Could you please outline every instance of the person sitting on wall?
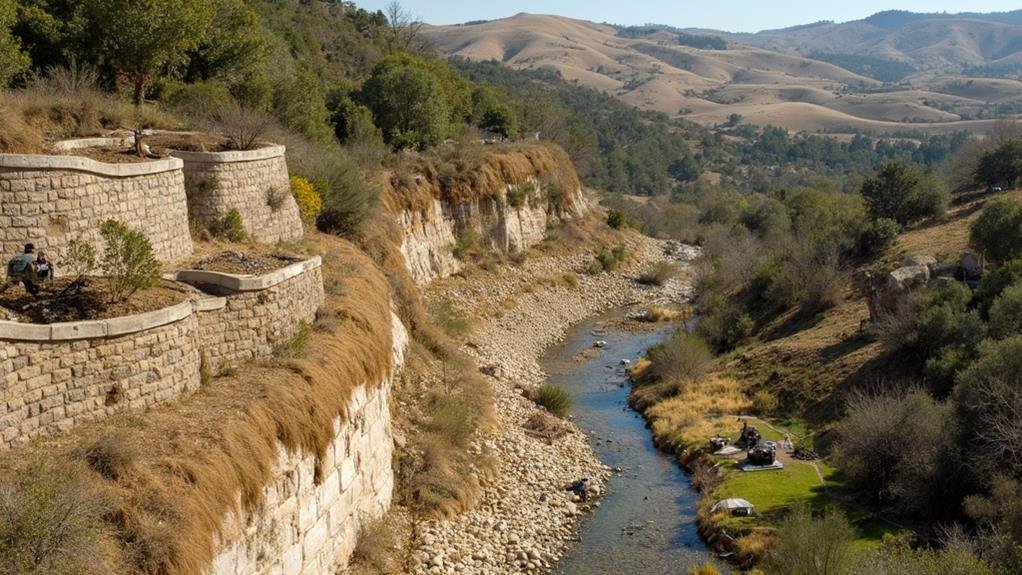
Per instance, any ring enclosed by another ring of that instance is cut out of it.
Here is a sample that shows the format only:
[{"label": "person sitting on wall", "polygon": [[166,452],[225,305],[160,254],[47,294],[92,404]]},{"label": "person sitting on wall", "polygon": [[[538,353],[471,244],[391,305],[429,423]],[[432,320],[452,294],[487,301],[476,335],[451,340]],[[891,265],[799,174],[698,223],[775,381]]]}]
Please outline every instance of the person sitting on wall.
[{"label": "person sitting on wall", "polygon": [[5,291],[12,284],[19,282],[23,284],[27,292],[34,296],[40,292],[40,284],[50,278],[52,274],[52,266],[44,253],[35,254],[35,244],[29,243],[24,245],[24,252],[10,259],[6,266],[6,281],[0,290],[0,292]]}]

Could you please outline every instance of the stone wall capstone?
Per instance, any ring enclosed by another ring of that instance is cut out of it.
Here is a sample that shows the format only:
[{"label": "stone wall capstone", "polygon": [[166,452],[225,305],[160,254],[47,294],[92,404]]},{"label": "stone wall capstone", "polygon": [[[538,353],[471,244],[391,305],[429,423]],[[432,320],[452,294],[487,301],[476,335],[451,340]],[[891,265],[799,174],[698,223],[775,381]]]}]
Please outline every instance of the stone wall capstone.
[{"label": "stone wall capstone", "polygon": [[172,151],[171,156],[183,160],[185,181],[188,192],[188,203],[190,214],[204,225],[213,229],[233,208],[238,210],[248,234],[258,242],[269,243],[298,239],[304,234],[297,204],[291,194],[284,146],[274,145],[248,151],[206,152]]},{"label": "stone wall capstone", "polygon": [[144,232],[152,244],[156,256],[163,262],[171,262],[190,255],[192,250],[181,160],[173,159],[123,164],[107,164],[82,157],[62,156],[0,154],[0,260],[21,252],[25,243],[33,243],[57,263],[56,272],[60,276],[65,270],[60,264],[69,240],[80,238],[91,242],[101,250],[99,227],[105,219],[115,219]]},{"label": "stone wall capstone", "polygon": [[198,388],[200,384],[198,341],[198,319],[189,312],[184,318],[164,325],[119,336],[68,340],[40,341],[5,340],[0,328],[0,414],[0,449],[20,445],[37,436],[54,435],[82,424],[102,419],[121,412],[138,412]]},{"label": "stone wall capstone", "polygon": [[[83,423],[99,420],[121,412],[139,412],[199,388],[204,360],[211,372],[238,361],[272,355],[275,344],[294,336],[302,321],[311,323],[324,299],[320,257],[316,257],[261,276],[236,276],[201,271],[201,286],[217,293],[213,295],[198,293],[196,299],[144,314],[101,320],[48,324],[29,324],[0,320],[0,450],[23,444],[34,437],[58,434]],[[237,291],[222,286],[238,286]]]}]

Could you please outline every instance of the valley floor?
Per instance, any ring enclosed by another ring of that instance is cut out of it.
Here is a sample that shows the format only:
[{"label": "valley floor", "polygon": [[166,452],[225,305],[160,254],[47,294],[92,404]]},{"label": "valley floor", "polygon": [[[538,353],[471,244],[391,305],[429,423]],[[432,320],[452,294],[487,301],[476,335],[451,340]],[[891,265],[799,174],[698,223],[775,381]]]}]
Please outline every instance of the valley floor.
[{"label": "valley floor", "polygon": [[[592,256],[588,251],[567,255],[530,257],[521,267],[507,266],[495,274],[473,274],[470,278],[454,277],[435,282],[426,293],[427,301],[447,300],[478,320],[464,347],[482,366],[493,391],[500,429],[479,441],[478,448],[496,459],[497,468],[475,508],[451,518],[429,520],[415,525],[411,544],[414,550],[408,562],[412,573],[469,573],[494,574],[549,571],[570,547],[585,509],[574,503],[565,487],[580,477],[592,477],[598,493],[611,471],[599,462],[582,433],[569,422],[570,434],[550,442],[527,434],[522,424],[541,409],[523,395],[523,390],[542,384],[547,379],[537,362],[545,349],[559,341],[571,325],[615,307],[638,302],[653,304],[677,299],[687,287],[683,279],[672,280],[662,287],[646,287],[636,282],[637,277],[655,262],[670,259],[662,242],[630,233],[625,238],[632,258],[621,270],[588,276],[584,271]],[[576,280],[562,281],[569,274]]]}]

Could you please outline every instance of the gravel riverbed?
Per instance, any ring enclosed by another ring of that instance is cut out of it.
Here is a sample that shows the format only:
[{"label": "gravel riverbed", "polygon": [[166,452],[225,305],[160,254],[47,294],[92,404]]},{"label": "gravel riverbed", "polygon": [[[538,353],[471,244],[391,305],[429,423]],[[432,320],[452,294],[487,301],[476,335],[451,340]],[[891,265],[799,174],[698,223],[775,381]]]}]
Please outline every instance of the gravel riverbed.
[{"label": "gravel riverbed", "polygon": [[[451,278],[435,282],[427,291],[427,299],[446,299],[470,314],[495,307],[501,309],[477,324],[465,349],[474,356],[492,386],[500,430],[477,441],[472,448],[488,453],[499,462],[496,479],[487,483],[477,508],[448,519],[435,519],[419,523],[413,536],[412,573],[476,574],[549,573],[576,539],[580,519],[598,502],[604,483],[613,471],[598,460],[583,434],[569,421],[570,434],[550,442],[527,434],[522,426],[539,408],[523,395],[523,390],[543,384],[547,378],[537,362],[545,349],[561,340],[572,325],[615,307],[640,303],[650,305],[677,302],[688,293],[688,281],[684,273],[660,287],[642,286],[635,280],[657,261],[685,261],[696,254],[692,248],[634,235],[627,240],[631,258],[621,270],[588,276],[584,271],[592,255],[541,256],[483,279]],[[593,497],[585,504],[564,488],[581,477],[591,477]],[[522,289],[540,278],[561,277],[574,271],[578,286],[554,285]]]}]

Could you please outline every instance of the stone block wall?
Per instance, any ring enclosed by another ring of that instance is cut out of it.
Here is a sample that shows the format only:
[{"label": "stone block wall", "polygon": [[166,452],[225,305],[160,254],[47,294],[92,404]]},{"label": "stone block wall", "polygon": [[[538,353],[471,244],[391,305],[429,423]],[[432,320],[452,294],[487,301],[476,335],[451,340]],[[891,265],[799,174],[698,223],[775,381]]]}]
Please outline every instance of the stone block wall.
[{"label": "stone block wall", "polygon": [[[297,204],[291,194],[284,146],[275,145],[249,151],[205,152],[172,151],[171,155],[184,161],[184,171],[190,214],[208,227],[215,227],[220,220],[233,209],[238,209],[246,230],[256,241],[267,243],[298,239],[304,234]],[[270,196],[275,194],[278,203],[275,207]]]},{"label": "stone block wall", "polygon": [[199,337],[204,360],[213,372],[246,360],[271,355],[275,345],[292,337],[298,331],[301,321],[311,325],[325,297],[318,257],[314,267],[260,290],[232,292],[201,283],[195,284],[225,296],[223,306],[198,313]]},{"label": "stone block wall", "polygon": [[389,407],[390,385],[372,388],[362,385],[355,390],[349,404],[347,420],[338,419],[335,423],[336,435],[323,463],[323,479],[317,484],[314,480],[315,454],[289,453],[280,448],[271,483],[265,489],[265,502],[260,512],[241,518],[231,515],[224,531],[222,549],[209,570],[213,575],[255,575],[270,574],[333,575],[351,556],[362,528],[370,520],[382,517],[389,508],[393,489],[392,453],[393,447]]},{"label": "stone block wall", "polygon": [[335,437],[322,464],[322,479],[317,483],[314,476],[315,456],[311,454],[290,453],[281,446],[270,484],[264,488],[264,503],[258,510],[228,517],[219,542],[220,551],[209,571],[210,575],[333,575],[342,571],[350,558],[362,530],[368,523],[383,516],[390,507],[394,483],[392,466],[393,440],[389,405],[392,376],[402,367],[408,335],[399,319],[392,315],[394,372],[380,385],[355,387],[348,402],[346,417],[335,421]]},{"label": "stone block wall", "polygon": [[274,344],[292,337],[302,320],[311,323],[324,299],[320,258],[316,257],[261,276],[250,277],[195,271],[205,282],[195,282],[218,295],[196,293],[196,298],[170,307],[138,315],[102,320],[39,325],[0,320],[0,449],[18,446],[37,436],[54,435],[84,423],[99,420],[123,411],[139,412],[199,388],[203,359],[213,372],[230,363],[272,355]]},{"label": "stone block wall", "polygon": [[[0,260],[21,252],[25,243],[33,243],[60,264],[69,240],[79,237],[89,241],[101,249],[99,227],[104,220],[112,218],[139,229],[149,237],[156,255],[161,261],[169,262],[191,255],[192,245],[188,225],[182,162],[178,159],[122,164],[105,164],[84,157],[0,154]],[[56,270],[59,276],[64,270],[59,264]]]},{"label": "stone block wall", "polygon": [[[200,382],[198,342],[198,320],[191,312],[191,302],[175,306],[185,312],[183,319],[176,319],[179,313],[163,315],[173,321],[122,335],[71,340],[52,340],[39,334],[39,341],[4,340],[9,334],[0,326],[0,444],[0,449],[20,445],[37,436],[53,435],[124,411],[137,412],[199,388]],[[95,329],[105,322],[78,322]]]}]

